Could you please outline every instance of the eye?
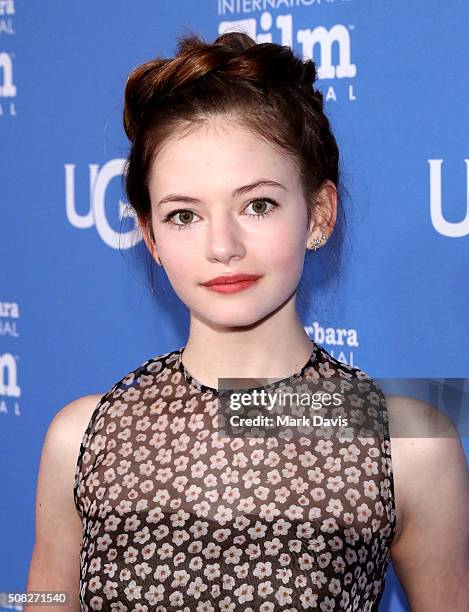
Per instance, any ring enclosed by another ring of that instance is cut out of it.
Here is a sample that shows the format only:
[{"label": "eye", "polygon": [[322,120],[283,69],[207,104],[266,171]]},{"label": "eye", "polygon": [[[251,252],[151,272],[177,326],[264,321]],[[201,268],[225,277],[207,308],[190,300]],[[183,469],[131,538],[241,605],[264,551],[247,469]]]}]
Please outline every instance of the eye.
[{"label": "eye", "polygon": [[[195,214],[193,211],[186,209],[180,209],[175,211],[165,216],[162,222],[168,222],[174,226],[178,229],[184,229],[194,223],[191,223],[192,219]],[[182,223],[177,223],[172,220],[179,215],[182,220]]]},{"label": "eye", "polygon": [[[250,216],[260,217],[258,218],[264,217],[272,212],[278,205],[277,203],[269,198],[257,198],[250,201],[249,205],[245,208],[249,208],[249,206],[253,205],[255,212],[253,213],[246,213]],[[265,205],[266,203],[271,205],[271,208],[265,212]]]}]

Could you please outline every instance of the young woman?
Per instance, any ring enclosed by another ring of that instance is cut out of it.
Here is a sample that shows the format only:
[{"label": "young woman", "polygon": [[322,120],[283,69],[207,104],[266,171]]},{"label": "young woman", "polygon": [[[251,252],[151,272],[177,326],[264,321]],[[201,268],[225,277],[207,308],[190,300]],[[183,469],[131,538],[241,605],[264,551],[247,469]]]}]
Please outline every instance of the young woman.
[{"label": "young woman", "polygon": [[[451,435],[444,438],[425,436],[421,426],[435,410],[423,402],[401,397],[385,397],[373,380],[357,368],[341,363],[307,337],[296,310],[296,294],[307,250],[324,246],[333,232],[338,213],[339,156],[320,93],[314,90],[316,71],[312,61],[303,62],[290,48],[270,43],[257,44],[245,34],[227,32],[210,45],[193,35],[181,40],[175,58],[153,60],[135,69],[127,80],[123,126],[132,144],[126,171],[126,190],[151,256],[163,267],[177,295],[190,308],[190,332],[185,346],[145,361],[117,382],[106,394],[80,398],[63,408],[52,420],[45,441],[38,482],[36,537],[27,590],[67,590],[72,610],[290,611],[377,610],[390,557],[414,612],[468,609],[469,483],[465,454],[449,420],[443,423]],[[377,427],[374,436],[349,437],[318,427],[309,435],[252,437],[217,435],[220,378],[251,381],[262,377],[285,389],[297,382],[325,390],[361,389],[345,417],[368,417]],[[416,437],[390,437],[390,428],[405,417]]]}]

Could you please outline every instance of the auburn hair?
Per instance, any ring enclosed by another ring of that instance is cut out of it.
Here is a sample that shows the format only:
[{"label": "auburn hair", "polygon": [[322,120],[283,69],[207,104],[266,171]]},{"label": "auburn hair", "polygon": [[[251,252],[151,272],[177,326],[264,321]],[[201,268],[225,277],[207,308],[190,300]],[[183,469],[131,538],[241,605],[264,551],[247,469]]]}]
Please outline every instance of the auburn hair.
[{"label": "auburn hair", "polygon": [[[327,116],[324,111],[322,93],[314,87],[318,75],[315,63],[311,59],[303,60],[290,47],[274,43],[257,43],[247,34],[240,32],[226,32],[210,43],[193,33],[178,38],[177,51],[172,58],[157,57],[138,66],[129,74],[125,88],[123,118],[124,130],[131,144],[123,175],[124,189],[130,206],[143,224],[147,227],[153,241],[149,187],[152,163],[166,140],[177,131],[220,115],[234,116],[240,123],[292,157],[298,169],[303,194],[307,203],[308,224],[317,203],[316,197],[324,181],[329,178],[336,186],[340,196],[338,147]],[[339,206],[338,216],[343,213]]]}]

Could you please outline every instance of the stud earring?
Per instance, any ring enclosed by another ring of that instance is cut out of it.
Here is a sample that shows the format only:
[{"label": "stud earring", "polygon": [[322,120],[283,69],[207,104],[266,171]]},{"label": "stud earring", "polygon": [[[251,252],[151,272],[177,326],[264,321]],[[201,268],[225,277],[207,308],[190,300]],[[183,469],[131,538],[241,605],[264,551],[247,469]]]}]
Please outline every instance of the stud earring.
[{"label": "stud earring", "polygon": [[326,241],[328,237],[324,234],[319,238],[314,238],[312,243],[308,243],[307,249],[312,249],[316,252],[322,241]]}]

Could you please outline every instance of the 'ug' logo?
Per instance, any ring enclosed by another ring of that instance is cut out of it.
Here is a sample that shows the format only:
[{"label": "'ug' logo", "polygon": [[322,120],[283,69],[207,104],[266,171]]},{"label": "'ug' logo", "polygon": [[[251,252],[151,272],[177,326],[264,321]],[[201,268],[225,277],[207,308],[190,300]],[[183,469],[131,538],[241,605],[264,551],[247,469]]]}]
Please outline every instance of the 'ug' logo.
[{"label": "'ug' logo", "polygon": [[[100,168],[98,164],[89,164],[89,211],[85,214],[79,214],[76,209],[75,202],[75,164],[65,164],[66,213],[68,221],[75,227],[79,229],[86,229],[95,226],[98,233],[105,244],[114,249],[129,248],[136,245],[142,238],[140,233],[135,234],[138,225],[134,216],[134,227],[126,232],[118,232],[113,229],[106,216],[105,204],[106,198],[106,192],[110,183],[113,178],[122,176],[126,159],[111,159]],[[119,199],[119,209],[118,214],[119,220],[133,216],[130,207]]]}]

